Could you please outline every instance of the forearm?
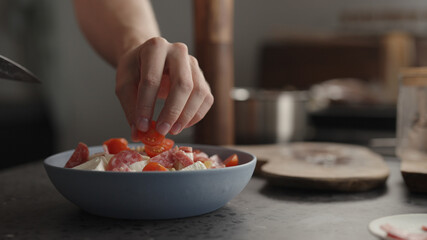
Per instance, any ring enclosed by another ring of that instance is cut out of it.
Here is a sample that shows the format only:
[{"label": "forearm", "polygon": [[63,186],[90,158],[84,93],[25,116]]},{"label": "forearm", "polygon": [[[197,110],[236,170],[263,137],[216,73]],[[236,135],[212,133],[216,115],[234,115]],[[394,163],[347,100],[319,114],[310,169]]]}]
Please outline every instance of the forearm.
[{"label": "forearm", "polygon": [[140,45],[150,38],[160,36],[156,20],[149,0],[74,0],[75,11],[78,21],[83,32],[91,44],[101,56],[114,66],[117,66],[118,59],[126,52]]}]

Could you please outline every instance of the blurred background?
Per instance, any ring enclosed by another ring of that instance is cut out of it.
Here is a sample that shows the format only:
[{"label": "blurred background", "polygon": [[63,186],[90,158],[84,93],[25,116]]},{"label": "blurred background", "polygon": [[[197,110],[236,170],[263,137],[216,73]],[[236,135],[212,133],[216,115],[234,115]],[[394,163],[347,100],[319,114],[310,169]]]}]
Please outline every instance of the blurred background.
[{"label": "blurred background", "polygon": [[[320,1],[306,0],[295,1],[287,0],[279,1],[235,0],[234,46],[235,66],[235,86],[240,88],[233,92],[236,103],[236,122],[249,113],[254,120],[236,127],[236,144],[250,144],[305,140],[347,142],[373,146],[392,145],[395,132],[398,68],[408,66],[421,66],[427,64],[427,2],[423,0],[361,0],[357,1],[327,0]],[[39,85],[0,80],[0,113],[1,155],[0,168],[43,158],[53,153],[74,148],[79,141],[92,145],[98,145],[110,137],[130,137],[130,131],[119,103],[114,94],[115,70],[97,55],[84,38],[77,25],[71,1],[23,0],[2,0],[0,4],[0,54],[21,64],[36,74],[43,82]],[[185,42],[193,53],[193,9],[191,0],[157,0],[152,2],[163,36],[171,42]],[[193,129],[188,129],[178,136],[172,137],[178,142],[193,142]]]}]

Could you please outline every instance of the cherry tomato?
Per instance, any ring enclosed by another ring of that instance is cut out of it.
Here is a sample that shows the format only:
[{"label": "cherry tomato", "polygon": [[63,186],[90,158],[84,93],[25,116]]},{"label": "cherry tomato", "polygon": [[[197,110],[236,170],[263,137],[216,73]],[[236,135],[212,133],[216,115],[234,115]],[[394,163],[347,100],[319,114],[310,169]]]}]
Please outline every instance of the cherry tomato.
[{"label": "cherry tomato", "polygon": [[238,164],[238,158],[237,154],[234,154],[230,156],[223,162],[227,168],[228,167],[239,165]]},{"label": "cherry tomato", "polygon": [[150,127],[147,132],[144,132],[138,131],[137,138],[146,145],[154,146],[159,145],[162,143],[165,136],[162,135],[156,131],[156,122],[154,121],[152,121],[150,125]]},{"label": "cherry tomato", "polygon": [[160,164],[156,162],[149,162],[143,169],[142,171],[167,171],[169,170]]},{"label": "cherry tomato", "polygon": [[104,142],[104,145],[106,145],[108,150],[108,153],[112,154],[116,154],[124,150],[129,150],[128,143],[128,142],[126,139],[122,138],[112,138]]},{"label": "cherry tomato", "polygon": [[170,139],[166,138],[164,138],[163,142],[159,145],[154,146],[146,145],[145,148],[145,152],[146,152],[148,156],[152,157],[156,156],[161,153],[165,151],[169,150],[173,147],[174,143],[174,141]]}]

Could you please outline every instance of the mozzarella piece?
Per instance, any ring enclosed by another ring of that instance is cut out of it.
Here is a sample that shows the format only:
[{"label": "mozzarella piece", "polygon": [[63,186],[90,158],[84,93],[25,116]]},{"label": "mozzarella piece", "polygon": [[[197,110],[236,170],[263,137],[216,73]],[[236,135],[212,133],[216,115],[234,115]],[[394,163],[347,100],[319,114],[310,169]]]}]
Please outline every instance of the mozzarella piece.
[{"label": "mozzarella piece", "polygon": [[99,152],[94,154],[93,154],[89,156],[89,160],[95,159],[95,158],[103,156],[101,157],[105,157],[105,158],[107,165],[109,161],[114,155],[115,154],[110,154],[103,152]]},{"label": "mozzarella piece", "polygon": [[130,165],[129,164],[129,168],[133,171],[137,172],[141,172],[146,165],[148,164],[148,160],[141,160],[143,161],[139,161],[134,163]]},{"label": "mozzarella piece", "polygon": [[203,170],[207,169],[205,165],[200,161],[197,161],[197,162],[182,169],[180,170],[182,171],[186,171],[199,170]]},{"label": "mozzarella piece", "polygon": [[[188,153],[183,151],[185,155],[186,154],[193,162],[194,160],[194,156],[192,152]],[[181,149],[180,151],[182,151]]]},{"label": "mozzarella piece", "polygon": [[88,161],[73,168],[73,169],[86,170],[105,171],[105,168],[107,164],[107,160],[106,157],[102,156],[100,156],[93,158],[94,159]]},{"label": "mozzarella piece", "polygon": [[105,156],[107,154],[104,152],[99,152],[94,154],[93,154],[89,156],[88,160],[91,160],[101,156]]},{"label": "mozzarella piece", "polygon": [[114,155],[115,154],[105,154],[105,157],[104,155],[107,165],[110,160]]}]

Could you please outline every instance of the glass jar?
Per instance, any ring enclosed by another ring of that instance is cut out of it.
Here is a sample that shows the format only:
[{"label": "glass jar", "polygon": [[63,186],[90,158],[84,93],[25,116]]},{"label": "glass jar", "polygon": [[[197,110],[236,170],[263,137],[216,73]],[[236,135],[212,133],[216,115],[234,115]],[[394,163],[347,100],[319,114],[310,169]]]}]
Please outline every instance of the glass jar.
[{"label": "glass jar", "polygon": [[417,68],[406,68],[401,72],[399,93],[397,111],[397,142],[396,155],[402,160],[409,158],[425,158],[427,162],[427,67],[421,67]]}]

